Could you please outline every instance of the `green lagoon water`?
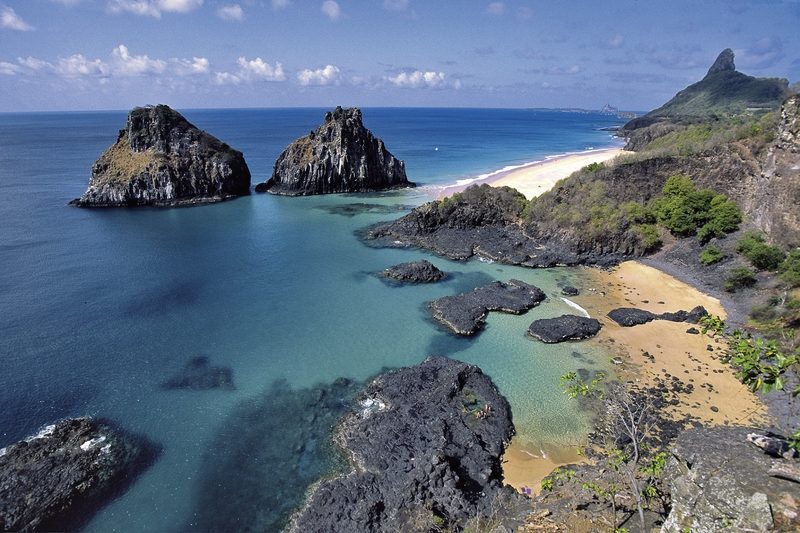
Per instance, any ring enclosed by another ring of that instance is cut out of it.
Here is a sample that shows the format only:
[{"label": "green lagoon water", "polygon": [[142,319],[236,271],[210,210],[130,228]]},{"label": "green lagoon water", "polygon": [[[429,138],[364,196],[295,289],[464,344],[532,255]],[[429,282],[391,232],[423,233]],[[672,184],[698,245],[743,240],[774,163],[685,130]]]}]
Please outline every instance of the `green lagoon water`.
[{"label": "green lagoon water", "polygon": [[[581,342],[547,346],[524,336],[530,321],[571,311],[558,295],[560,284],[583,285],[580,269],[533,270],[477,261],[455,263],[420,251],[368,248],[354,234],[369,224],[393,218],[426,200],[441,185],[553,154],[603,147],[614,142],[599,128],[616,123],[611,116],[521,110],[364,110],[365,121],[407,165],[410,179],[422,182],[421,189],[382,194],[294,198],[254,195],[219,204],[185,209],[83,210],[65,206],[84,189],[93,159],[112,142],[125,119],[124,113],[0,115],[0,268],[0,364],[0,448],[62,417],[86,415],[105,417],[162,445],[162,455],[123,495],[98,512],[86,526],[87,531],[171,531],[204,528],[195,518],[214,509],[213,488],[208,485],[219,459],[238,453],[224,484],[247,483],[254,488],[252,507],[259,506],[258,491],[275,491],[282,474],[263,467],[264,452],[307,421],[289,412],[277,427],[264,430],[259,406],[276,380],[295,391],[342,377],[363,381],[385,368],[416,364],[429,355],[445,355],[481,366],[511,403],[519,438],[533,442],[567,443],[579,441],[586,430],[586,419],[559,389],[558,376],[573,369],[604,367],[607,358]],[[186,112],[188,119],[244,152],[256,182],[265,180],[280,149],[320,121],[324,110],[219,111]],[[455,338],[430,321],[425,302],[512,277],[534,284],[546,291],[548,300],[521,317],[491,313],[484,331],[474,339]],[[158,387],[197,354],[207,356],[212,364],[232,367],[235,391],[168,391]],[[414,286],[389,285],[373,274],[391,265],[424,257],[452,275],[443,283]],[[259,525],[258,518],[245,524],[230,516],[230,530]]]}]

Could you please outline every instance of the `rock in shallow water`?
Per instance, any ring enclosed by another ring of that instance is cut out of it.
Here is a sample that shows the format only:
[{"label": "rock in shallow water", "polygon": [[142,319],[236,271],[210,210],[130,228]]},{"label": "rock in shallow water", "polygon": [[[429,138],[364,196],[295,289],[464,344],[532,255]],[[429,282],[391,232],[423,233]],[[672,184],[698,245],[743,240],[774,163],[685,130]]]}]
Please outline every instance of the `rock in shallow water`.
[{"label": "rock in shallow water", "polygon": [[567,314],[554,318],[536,320],[529,326],[528,333],[531,336],[545,343],[557,343],[569,340],[579,340],[588,338],[597,334],[600,330],[602,326],[598,320],[580,316]]},{"label": "rock in shallow water", "polygon": [[298,139],[286,148],[276,161],[272,176],[269,180],[256,186],[256,192],[267,192],[291,196],[353,192],[367,192],[414,186],[407,178],[403,161],[397,159],[386,149],[382,140],[376,137],[363,125],[361,111],[357,108],[344,109],[338,107],[332,112],[326,113],[324,123],[304,137]]},{"label": "rock in shallow water", "polygon": [[87,191],[79,198],[69,203],[81,207],[175,206],[213,202],[249,193],[251,175],[243,155],[226,144],[188,122],[182,115],[165,105],[134,108],[129,114],[126,127],[120,131],[117,141],[94,163]]},{"label": "rock in shallow water", "polygon": [[293,531],[360,531],[429,530],[436,527],[460,530],[471,519],[485,519],[492,515],[499,522],[511,523],[525,506],[525,499],[509,487],[503,486],[500,459],[514,431],[509,405],[479,368],[438,356],[415,366],[389,372],[379,377],[360,395],[359,410],[346,416],[336,431],[336,440],[351,458],[354,468],[350,473],[321,482],[314,489],[292,525]]},{"label": "rock in shallow water", "polygon": [[175,389],[205,390],[214,389],[222,389],[231,390],[235,389],[233,381],[233,376],[232,369],[228,367],[217,367],[211,366],[207,357],[203,356],[199,356],[191,359],[184,367],[181,372],[161,384],[162,388],[170,390]]},{"label": "rock in shallow water", "polygon": [[46,427],[38,434],[0,450],[0,531],[60,530],[76,530],[90,518],[99,506],[120,493],[157,456],[158,448],[145,439],[112,427],[109,423],[85,417],[64,420]]},{"label": "rock in shallow water", "polygon": [[388,268],[381,272],[382,276],[396,281],[414,283],[429,283],[439,281],[447,277],[447,274],[439,269],[427,260],[421,260],[419,261],[403,263]]},{"label": "rock in shallow water", "polygon": [[484,324],[486,315],[490,311],[498,311],[516,314],[520,314],[534,307],[546,298],[545,294],[539,288],[521,281],[513,279],[506,283],[496,281],[467,293],[440,298],[429,303],[429,307],[434,318],[454,333],[458,335],[470,336],[475,334]]}]

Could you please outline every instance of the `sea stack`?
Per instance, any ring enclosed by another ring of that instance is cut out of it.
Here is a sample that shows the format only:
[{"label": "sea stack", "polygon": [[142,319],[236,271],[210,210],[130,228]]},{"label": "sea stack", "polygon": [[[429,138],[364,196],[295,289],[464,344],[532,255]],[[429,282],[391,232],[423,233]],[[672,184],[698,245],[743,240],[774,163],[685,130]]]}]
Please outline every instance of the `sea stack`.
[{"label": "sea stack", "polygon": [[136,107],[129,113],[126,127],[120,131],[117,141],[94,162],[87,192],[70,204],[82,207],[177,206],[216,202],[249,193],[251,175],[242,153],[193,125],[179,113],[165,105]]},{"label": "sea stack", "polygon": [[314,131],[290,144],[277,159],[272,176],[269,180],[256,186],[256,191],[293,196],[338,193],[377,191],[415,186],[406,177],[404,162],[394,157],[386,148],[382,140],[374,136],[363,124],[360,108],[338,108],[325,114],[325,122]]}]

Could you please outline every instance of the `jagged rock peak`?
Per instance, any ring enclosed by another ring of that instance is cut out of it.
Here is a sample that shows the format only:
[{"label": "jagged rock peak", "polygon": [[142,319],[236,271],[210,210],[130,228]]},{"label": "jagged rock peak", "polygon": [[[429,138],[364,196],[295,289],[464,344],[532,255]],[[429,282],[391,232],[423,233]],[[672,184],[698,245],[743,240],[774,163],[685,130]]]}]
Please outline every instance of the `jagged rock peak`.
[{"label": "jagged rock peak", "polygon": [[729,71],[735,71],[736,69],[734,61],[734,52],[729,48],[722,51],[708,71],[707,76],[720,72]]},{"label": "jagged rock peak", "polygon": [[374,136],[363,124],[360,108],[338,108],[326,113],[324,123],[307,135],[296,140],[286,148],[276,161],[272,176],[268,181],[257,186],[256,191],[295,196],[302,195],[354,192],[366,192],[414,186],[406,177],[404,162],[394,157],[386,148],[382,140]]},{"label": "jagged rock peak", "polygon": [[120,131],[116,142],[103,153],[94,164],[87,192],[70,204],[85,207],[141,206],[146,205],[165,206],[188,205],[218,201],[249,193],[250,173],[242,153],[190,123],[178,112],[165,105],[136,107],[129,113],[125,128]]}]

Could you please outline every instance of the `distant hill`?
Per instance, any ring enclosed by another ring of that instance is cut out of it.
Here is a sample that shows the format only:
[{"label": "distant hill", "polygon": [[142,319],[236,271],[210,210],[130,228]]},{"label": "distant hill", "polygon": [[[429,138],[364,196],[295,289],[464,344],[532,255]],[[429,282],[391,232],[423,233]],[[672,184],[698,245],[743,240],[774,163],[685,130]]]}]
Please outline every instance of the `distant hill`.
[{"label": "distant hill", "polygon": [[725,117],[742,113],[750,109],[777,109],[789,93],[787,80],[778,78],[756,78],[736,71],[733,50],[727,49],[720,54],[703,79],[679,92],[665,104],[641,117],[633,119],[624,126],[623,130],[630,131],[649,126],[657,122],[667,121],[682,123],[698,122],[714,117]]}]

